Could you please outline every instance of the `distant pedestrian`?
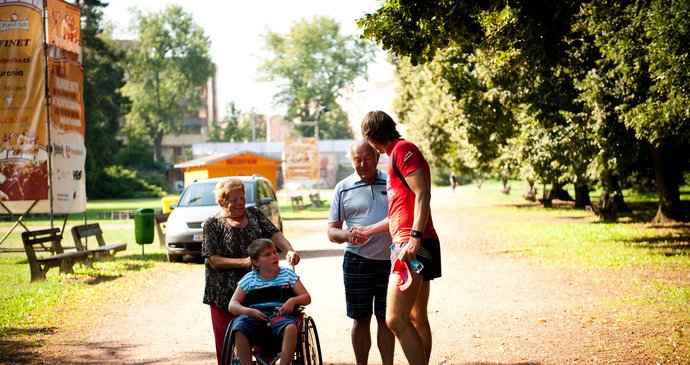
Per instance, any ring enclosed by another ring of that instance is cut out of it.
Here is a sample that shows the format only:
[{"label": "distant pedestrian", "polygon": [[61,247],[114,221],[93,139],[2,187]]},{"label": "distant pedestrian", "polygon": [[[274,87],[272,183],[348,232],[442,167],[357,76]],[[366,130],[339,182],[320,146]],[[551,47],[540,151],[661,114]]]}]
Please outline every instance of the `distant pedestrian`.
[{"label": "distant pedestrian", "polygon": [[457,178],[454,172],[451,172],[449,177],[449,181],[452,189],[453,194],[455,191],[456,186],[457,188],[458,183]]},{"label": "distant pedestrian", "polygon": [[[386,175],[378,170],[379,153],[367,142],[357,141],[350,147],[349,155],[355,172],[341,181],[336,185],[330,210],[328,236],[331,241],[337,243],[346,243],[343,264],[343,276],[348,317],[352,318],[351,339],[357,365],[365,365],[369,363],[368,358],[371,345],[370,323],[373,312],[377,320],[377,343],[383,365],[393,365],[395,337],[386,324],[386,300],[388,281],[391,268],[390,255],[391,236],[387,231],[379,233],[367,238],[358,233],[358,227],[377,223],[387,217],[388,203],[386,185]],[[347,229],[342,228],[345,221]]]}]

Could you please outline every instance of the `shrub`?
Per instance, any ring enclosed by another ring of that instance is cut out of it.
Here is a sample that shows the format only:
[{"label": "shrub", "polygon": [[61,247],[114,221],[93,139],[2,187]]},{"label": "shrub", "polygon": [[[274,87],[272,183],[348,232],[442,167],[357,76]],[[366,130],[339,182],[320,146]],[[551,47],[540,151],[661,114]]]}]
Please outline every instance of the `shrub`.
[{"label": "shrub", "polygon": [[150,184],[143,179],[137,176],[136,172],[127,169],[121,166],[114,165],[105,168],[102,172],[102,178],[95,184],[97,188],[95,192],[90,192],[89,198],[107,198],[111,199],[118,198],[150,198],[163,196],[163,191],[160,187]]}]

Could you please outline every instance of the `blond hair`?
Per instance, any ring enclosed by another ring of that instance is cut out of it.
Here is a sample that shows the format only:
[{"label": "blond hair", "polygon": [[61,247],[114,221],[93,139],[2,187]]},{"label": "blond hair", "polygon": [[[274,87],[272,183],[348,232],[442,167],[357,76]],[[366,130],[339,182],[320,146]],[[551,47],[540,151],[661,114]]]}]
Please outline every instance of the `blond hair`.
[{"label": "blond hair", "polygon": [[217,183],[214,192],[216,200],[220,200],[225,203],[227,198],[231,192],[237,190],[241,190],[244,195],[245,193],[245,187],[243,183],[240,179],[236,178],[225,178]]}]

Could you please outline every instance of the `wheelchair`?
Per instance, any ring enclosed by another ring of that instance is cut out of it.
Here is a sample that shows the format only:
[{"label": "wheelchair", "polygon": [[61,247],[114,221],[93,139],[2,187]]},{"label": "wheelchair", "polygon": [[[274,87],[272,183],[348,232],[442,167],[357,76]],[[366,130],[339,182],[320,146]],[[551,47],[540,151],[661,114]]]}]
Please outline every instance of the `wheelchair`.
[{"label": "wheelchair", "polygon": [[[323,365],[319,337],[313,318],[304,312],[304,307],[300,306],[297,310],[296,316],[301,318],[298,328],[296,349],[291,363],[299,365]],[[263,348],[259,345],[253,344],[251,351],[254,359],[253,363],[259,365],[274,365],[281,358],[280,349],[280,340],[273,344],[264,344]],[[227,327],[222,350],[222,358],[221,363],[224,365],[232,365],[239,364],[239,360],[235,351],[233,331],[234,318]]]}]

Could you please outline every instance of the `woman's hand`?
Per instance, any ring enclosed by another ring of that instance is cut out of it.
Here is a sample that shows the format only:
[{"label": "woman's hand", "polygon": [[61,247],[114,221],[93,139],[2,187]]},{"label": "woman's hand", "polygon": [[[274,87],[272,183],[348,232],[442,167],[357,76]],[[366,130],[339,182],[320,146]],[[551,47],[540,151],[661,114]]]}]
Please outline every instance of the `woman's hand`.
[{"label": "woman's hand", "polygon": [[286,257],[288,264],[293,266],[298,264],[300,261],[300,257],[298,253],[294,251],[291,250],[286,253]]},{"label": "woman's hand", "polygon": [[411,259],[416,259],[417,252],[421,246],[421,238],[417,237],[409,237],[409,241],[403,248],[400,253],[398,257],[401,261],[406,262]]}]

